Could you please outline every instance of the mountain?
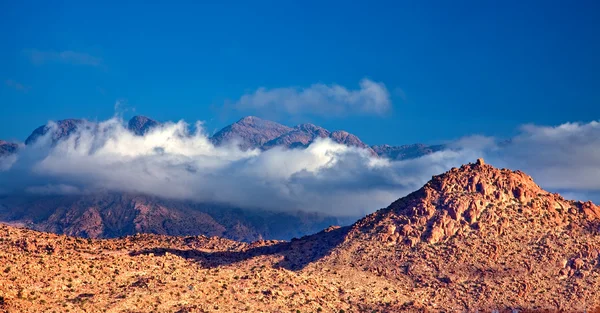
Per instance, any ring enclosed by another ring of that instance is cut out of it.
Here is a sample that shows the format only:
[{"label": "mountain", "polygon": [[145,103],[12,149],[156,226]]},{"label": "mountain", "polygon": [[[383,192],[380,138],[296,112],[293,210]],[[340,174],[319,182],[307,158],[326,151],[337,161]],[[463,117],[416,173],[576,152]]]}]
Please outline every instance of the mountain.
[{"label": "mountain", "polygon": [[311,124],[301,124],[296,126],[290,131],[264,144],[261,148],[268,149],[279,146],[287,148],[304,148],[311,144],[315,140],[319,138],[329,138],[338,143],[349,146],[357,147],[369,150],[374,154],[374,153],[369,146],[365,144],[356,136],[344,131],[337,131],[331,132],[321,127]]},{"label": "mountain", "polygon": [[236,140],[240,141],[239,146],[243,149],[251,149],[258,148],[269,141],[274,139],[288,132],[292,131],[292,128],[270,121],[264,120],[253,116],[249,116],[243,118],[236,122],[222,129],[211,137],[211,141],[216,145],[221,145]]},{"label": "mountain", "polygon": [[160,123],[154,120],[144,116],[134,116],[129,120],[128,125],[128,129],[135,134],[139,136],[143,136],[153,128],[160,125]]},{"label": "mountain", "polygon": [[567,201],[559,195],[542,190],[528,175],[521,172],[495,168],[486,164],[480,159],[474,164],[465,165],[435,177],[421,189],[362,219],[350,228],[344,240],[320,266],[351,266],[395,282],[396,288],[412,295],[411,301],[400,305],[413,310],[428,310],[471,311],[475,309],[525,310],[580,311],[600,306],[600,294],[596,293],[600,285],[600,207],[588,202]]},{"label": "mountain", "polygon": [[[182,201],[173,201],[141,195],[133,195],[121,193],[98,193],[79,196],[59,196],[5,195],[0,198],[0,221],[21,224],[37,230],[93,238],[109,238],[134,234],[139,232],[172,235],[197,235],[220,236],[236,240],[249,241],[261,239],[288,239],[305,235],[333,224],[348,224],[356,220],[352,218],[342,219],[304,212],[286,213],[261,210],[251,210]],[[268,149],[275,146],[290,148],[305,147],[318,138],[330,138],[337,143],[369,149],[358,137],[343,131],[331,132],[321,127],[311,124],[302,124],[292,128],[273,122],[250,116],[246,117],[216,133],[210,140],[220,145],[230,140],[241,140],[242,148],[255,148]],[[53,144],[75,133],[79,127],[94,127],[80,119],[65,119],[36,128],[25,142],[30,145],[51,131],[51,140]],[[128,129],[136,135],[142,136],[161,123],[144,116],[135,116],[128,121]],[[1,144],[3,151],[14,151],[15,145]]]},{"label": "mountain", "polygon": [[240,146],[243,149],[256,148],[268,149],[279,146],[287,148],[305,148],[318,138],[330,138],[335,142],[349,146],[364,148],[368,150],[374,155],[377,155],[369,146],[364,143],[356,136],[345,131],[335,131],[331,132],[321,127],[308,123],[298,125],[292,128],[273,122],[254,117],[250,116],[242,119],[235,123],[224,128],[215,134],[211,139],[217,146],[233,140],[237,140],[241,141]]},{"label": "mountain", "polygon": [[352,147],[356,147],[365,149],[375,156],[377,155],[369,146],[364,143],[356,136],[345,131],[335,131],[331,133],[330,138],[334,141],[341,144]]},{"label": "mountain", "polygon": [[16,152],[18,148],[18,144],[4,141],[2,140],[0,140],[0,157],[5,156],[12,154]]},{"label": "mountain", "polygon": [[35,129],[29,137],[25,140],[25,144],[28,145],[32,144],[36,141],[41,137],[45,135],[51,130],[53,130],[52,135],[52,143],[54,144],[62,139],[66,138],[72,134],[77,130],[77,127],[81,126],[85,121],[81,119],[66,119],[55,122],[56,126],[55,128],[48,124],[39,127]]},{"label": "mountain", "polygon": [[271,140],[262,145],[262,149],[268,149],[279,146],[287,148],[302,148],[306,147],[316,139],[319,138],[328,138],[331,133],[327,130],[321,127],[312,124],[306,123],[294,127],[294,128],[278,137]]},{"label": "mountain", "polygon": [[[52,143],[54,144],[59,141],[70,136],[77,131],[77,128],[82,126],[86,120],[80,119],[63,119],[55,122],[56,128],[50,123],[40,126],[33,131],[29,137],[25,140],[25,144],[28,145],[32,144],[47,133],[52,130]],[[161,124],[154,120],[144,116],[135,116],[128,121],[128,129],[137,135],[141,136],[145,134],[154,127],[155,127]]]},{"label": "mountain", "polygon": [[[307,123],[298,125],[292,128],[275,122],[262,119],[252,116],[247,116],[215,133],[210,139],[215,145],[221,145],[237,140],[241,149],[252,149],[259,148],[265,150],[279,146],[287,148],[305,148],[318,138],[329,138],[335,142],[349,146],[367,149],[372,155],[396,160],[400,160],[416,158],[445,149],[445,145],[433,145],[415,144],[399,146],[381,145],[369,146],[363,142],[356,136],[345,131],[338,130],[332,132],[319,126]],[[74,133],[85,121],[80,119],[67,119],[57,121],[52,136],[52,144]],[[134,116],[129,121],[127,126],[130,131],[139,136],[143,136],[150,130],[161,123],[144,116]],[[51,124],[38,127],[25,141],[26,145],[32,144],[40,137],[46,134],[52,129]]]},{"label": "mountain", "polygon": [[0,310],[24,312],[46,311],[58,307],[66,311],[205,312],[490,312],[599,312],[600,306],[600,208],[590,202],[567,201],[557,194],[544,191],[528,176],[522,172],[495,168],[479,160],[433,178],[424,187],[347,227],[330,227],[318,233],[289,241],[260,241],[245,243],[205,236],[174,237],[151,235],[138,235],[109,240],[85,240],[0,225],[0,264],[6,264],[0,274]]},{"label": "mountain", "polygon": [[340,223],[349,224],[357,219],[341,219],[313,213],[298,212],[294,213],[276,212],[260,210],[244,210],[220,205],[198,204],[187,201],[167,200],[148,196],[117,193],[100,193],[91,195],[71,196],[0,196],[0,221],[23,225],[36,230],[89,238],[110,238],[141,233],[149,233],[169,235],[196,235],[219,236],[235,240],[248,241],[263,239],[289,239],[312,233],[330,225]]},{"label": "mountain", "polygon": [[412,159],[416,158],[442,150],[446,147],[443,145],[436,145],[414,144],[408,145],[394,146],[386,145],[375,145],[371,147],[377,155],[393,160],[399,160]]}]

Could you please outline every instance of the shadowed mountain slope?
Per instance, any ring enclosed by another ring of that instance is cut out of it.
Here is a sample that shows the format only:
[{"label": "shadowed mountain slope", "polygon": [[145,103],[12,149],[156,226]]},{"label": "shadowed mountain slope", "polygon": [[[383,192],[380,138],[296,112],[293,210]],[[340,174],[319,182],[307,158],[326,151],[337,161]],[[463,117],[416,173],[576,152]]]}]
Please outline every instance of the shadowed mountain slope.
[{"label": "shadowed mountain slope", "polygon": [[196,235],[219,236],[242,241],[250,241],[262,239],[289,239],[312,233],[333,224],[348,224],[356,220],[351,218],[336,218],[315,213],[297,212],[274,212],[261,210],[241,209],[219,205],[201,204],[185,201],[167,200],[149,196],[114,193],[100,193],[92,195],[66,196],[0,196],[0,221],[23,225],[36,230],[83,237],[98,238],[107,238],[144,233],[171,235]]}]

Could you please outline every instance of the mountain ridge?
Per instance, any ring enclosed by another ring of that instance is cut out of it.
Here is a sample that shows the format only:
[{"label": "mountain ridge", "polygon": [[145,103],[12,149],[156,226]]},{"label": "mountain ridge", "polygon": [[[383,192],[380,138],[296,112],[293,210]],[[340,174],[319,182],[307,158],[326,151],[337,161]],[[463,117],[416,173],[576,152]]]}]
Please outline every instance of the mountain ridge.
[{"label": "mountain ridge", "polygon": [[140,233],[150,233],[168,235],[197,235],[218,236],[241,241],[253,241],[261,239],[290,239],[316,231],[332,224],[354,222],[353,218],[338,218],[315,213],[301,212],[282,212],[253,209],[242,209],[221,205],[164,199],[157,197],[125,193],[106,192],[89,195],[55,196],[6,196],[0,197],[0,221],[23,225],[36,230],[89,238],[112,238]]},{"label": "mountain ridge", "polygon": [[[328,138],[340,144],[366,149],[374,156],[382,157],[394,160],[402,160],[416,158],[445,149],[445,145],[436,145],[414,144],[397,146],[383,145],[376,145],[370,146],[361,141],[358,137],[346,131],[340,130],[330,131],[314,124],[306,123],[291,127],[253,116],[247,116],[229,125],[224,127],[209,138],[212,143],[218,146],[235,141],[242,150],[257,149],[267,150],[277,146],[287,148],[305,148],[318,138]],[[30,145],[52,130],[51,143],[54,144],[76,132],[78,127],[84,124],[84,119],[64,119],[42,125],[35,129],[25,140],[25,145]],[[127,129],[138,136],[143,136],[162,123],[142,115],[135,115],[127,123]],[[0,144],[0,156],[13,154],[17,151],[18,145],[11,143],[10,149],[8,144]]]}]

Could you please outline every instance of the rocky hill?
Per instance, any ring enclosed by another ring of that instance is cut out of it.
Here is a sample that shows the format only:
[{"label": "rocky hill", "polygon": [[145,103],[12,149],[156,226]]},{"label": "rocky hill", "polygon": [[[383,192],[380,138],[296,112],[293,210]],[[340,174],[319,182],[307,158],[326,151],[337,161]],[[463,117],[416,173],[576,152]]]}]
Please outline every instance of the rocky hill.
[{"label": "rocky hill", "polygon": [[592,203],[574,202],[543,190],[522,172],[493,168],[480,160],[435,177],[421,189],[366,217],[349,227],[330,227],[316,234],[287,242],[258,241],[251,244],[204,236],[176,237],[141,235],[109,240],[85,240],[4,226],[0,227],[0,272],[0,308],[12,312],[68,311],[153,312],[488,312],[495,310],[502,312],[593,312],[600,304],[600,208]]},{"label": "rocky hill", "polygon": [[435,177],[421,189],[362,219],[351,228],[345,240],[324,263],[334,266],[360,268],[395,282],[396,287],[411,294],[411,301],[400,305],[412,309],[426,308],[430,310],[471,311],[475,309],[581,311],[600,306],[600,231],[600,207],[593,204],[566,200],[559,195],[544,191],[527,175],[521,172],[495,168],[479,160],[474,164],[465,165]]}]

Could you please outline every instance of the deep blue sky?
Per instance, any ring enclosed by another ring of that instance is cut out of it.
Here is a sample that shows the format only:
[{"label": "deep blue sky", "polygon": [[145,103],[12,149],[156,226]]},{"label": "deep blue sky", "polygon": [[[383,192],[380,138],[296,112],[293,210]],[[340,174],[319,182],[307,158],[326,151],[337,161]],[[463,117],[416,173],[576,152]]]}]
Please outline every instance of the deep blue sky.
[{"label": "deep blue sky", "polygon": [[[331,129],[346,129],[370,144],[432,142],[473,134],[509,137],[524,123],[555,124],[564,122],[597,120],[600,116],[600,1],[362,1],[215,1],[210,5],[204,1],[164,1],[160,4],[148,4],[156,1],[100,1],[92,5],[91,1],[37,2],[5,0],[0,3],[0,139],[22,140],[36,127],[51,119],[74,117],[105,119],[113,115],[115,101],[122,99],[138,113],[160,120],[206,120],[208,130],[212,131],[240,118],[236,113],[220,114],[220,106],[260,87],[307,86],[314,83],[339,84],[354,89],[364,77],[386,84],[392,95],[394,110],[384,117],[313,118],[309,121]],[[61,58],[56,55],[65,51],[78,53]],[[43,55],[37,61],[31,56],[36,53]]]}]

